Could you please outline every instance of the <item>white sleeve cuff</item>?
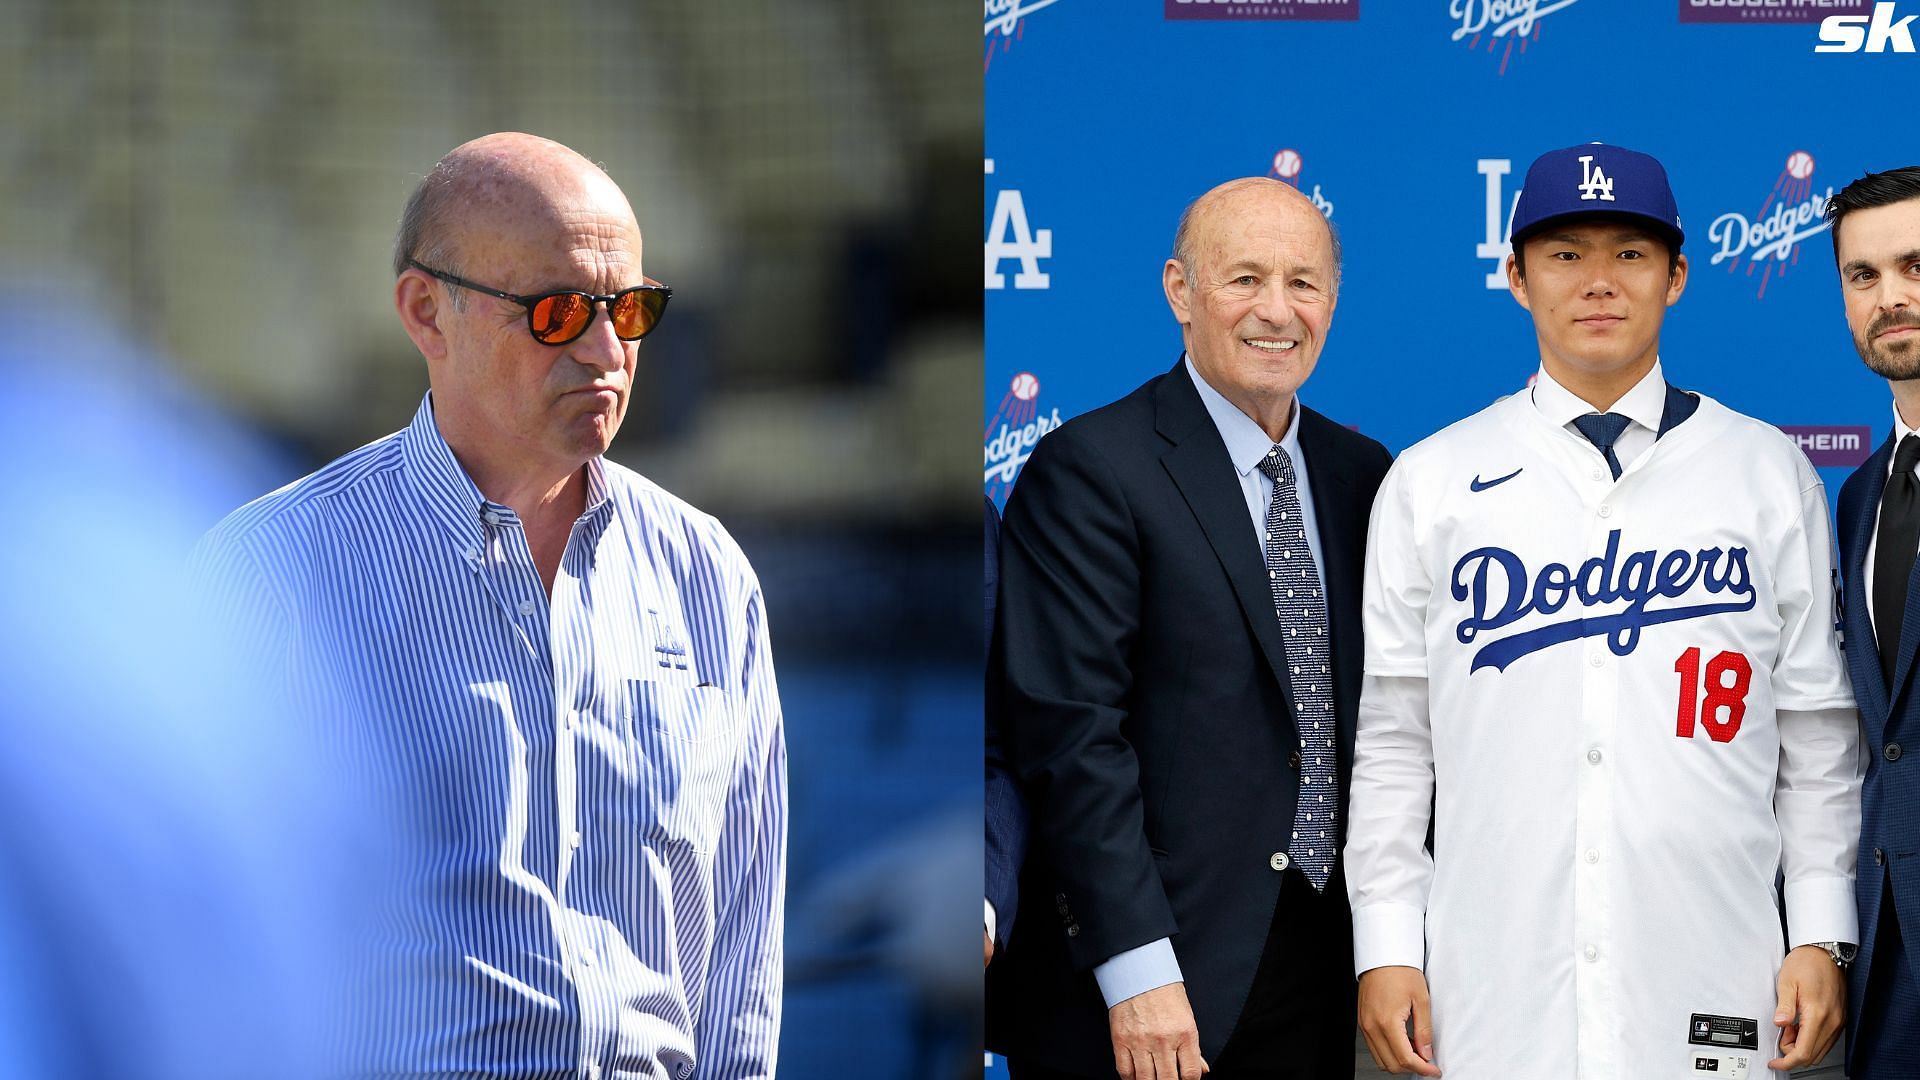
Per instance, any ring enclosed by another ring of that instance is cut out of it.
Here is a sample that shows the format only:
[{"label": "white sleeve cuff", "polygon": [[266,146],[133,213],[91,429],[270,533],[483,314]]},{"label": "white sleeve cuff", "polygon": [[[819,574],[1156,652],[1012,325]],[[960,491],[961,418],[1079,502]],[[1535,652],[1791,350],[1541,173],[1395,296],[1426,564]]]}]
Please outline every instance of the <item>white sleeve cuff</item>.
[{"label": "white sleeve cuff", "polygon": [[1395,903],[1377,903],[1353,911],[1353,939],[1356,976],[1374,968],[1388,966],[1403,966],[1425,970],[1424,911],[1414,906]]},{"label": "white sleeve cuff", "polygon": [[1169,938],[1162,938],[1116,955],[1096,967],[1093,972],[1109,1009],[1129,998],[1166,985],[1184,981]]},{"label": "white sleeve cuff", "polygon": [[998,941],[996,912],[990,900],[985,902],[985,930],[987,937],[996,941]]},{"label": "white sleeve cuff", "polygon": [[1822,877],[1787,882],[1784,889],[1790,949],[1806,944],[1831,941],[1858,944],[1859,934],[1853,881],[1847,878]]}]

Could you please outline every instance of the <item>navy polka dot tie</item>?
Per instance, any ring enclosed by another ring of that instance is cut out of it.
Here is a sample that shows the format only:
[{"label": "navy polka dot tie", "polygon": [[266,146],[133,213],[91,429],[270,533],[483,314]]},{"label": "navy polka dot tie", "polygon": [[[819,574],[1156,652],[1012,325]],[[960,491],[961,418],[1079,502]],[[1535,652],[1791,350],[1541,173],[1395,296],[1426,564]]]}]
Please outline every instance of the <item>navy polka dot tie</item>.
[{"label": "navy polka dot tie", "polygon": [[1300,746],[1300,787],[1288,853],[1316,891],[1325,890],[1336,855],[1338,802],[1336,732],[1326,605],[1309,548],[1290,456],[1277,444],[1261,462],[1258,468],[1275,482],[1267,514],[1264,544],[1269,583],[1282,630]]},{"label": "navy polka dot tie", "polygon": [[1573,423],[1601,453],[1615,480],[1621,476],[1622,467],[1615,453],[1615,443],[1631,422],[1630,418],[1622,414],[1606,413],[1594,413],[1575,418]]}]

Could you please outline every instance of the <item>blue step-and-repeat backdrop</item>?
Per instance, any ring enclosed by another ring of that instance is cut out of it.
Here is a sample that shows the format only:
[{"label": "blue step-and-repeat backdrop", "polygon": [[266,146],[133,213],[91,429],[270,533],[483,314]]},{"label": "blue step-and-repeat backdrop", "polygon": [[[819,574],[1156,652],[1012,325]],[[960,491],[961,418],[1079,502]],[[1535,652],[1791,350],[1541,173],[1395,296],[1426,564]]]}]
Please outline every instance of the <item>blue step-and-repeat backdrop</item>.
[{"label": "blue step-and-repeat backdrop", "polygon": [[1542,151],[1596,139],[1648,151],[1667,166],[1688,235],[1689,287],[1666,321],[1661,354],[1669,379],[1792,431],[1823,474],[1830,495],[1891,428],[1889,391],[1862,366],[1849,341],[1823,208],[1827,196],[1864,172],[1920,163],[1917,0],[1282,0],[984,0],[985,248],[984,485],[1002,502],[1034,444],[1061,421],[1115,399],[1172,365],[1182,346],[1159,284],[1179,211],[1202,191],[1238,175],[1277,176],[1304,192],[1340,229],[1346,269],[1327,346],[1301,400],[1398,450],[1522,387],[1539,362],[1530,319],[1506,291],[1507,220],[1527,165]]}]

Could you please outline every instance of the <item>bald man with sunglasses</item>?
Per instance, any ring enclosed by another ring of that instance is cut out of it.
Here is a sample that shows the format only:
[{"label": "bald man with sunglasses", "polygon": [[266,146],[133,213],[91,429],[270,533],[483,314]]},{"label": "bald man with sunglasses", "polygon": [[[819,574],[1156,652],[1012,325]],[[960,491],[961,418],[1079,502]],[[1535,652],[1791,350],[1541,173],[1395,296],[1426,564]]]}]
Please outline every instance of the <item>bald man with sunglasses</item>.
[{"label": "bald man with sunglasses", "polygon": [[779,1035],[786,795],[782,724],[759,582],[736,544],[716,521],[604,457],[629,404],[641,341],[658,326],[672,292],[642,274],[642,234],[624,194],[603,171],[565,146],[526,134],[495,134],[461,145],[436,164],[407,202],[396,247],[394,301],[403,328],[426,361],[429,389],[409,426],[233,513],[201,545],[201,571],[298,703],[338,742],[349,777],[376,801],[386,858],[368,874],[369,986],[346,1039],[356,1074],[612,1077],[771,1077]]}]

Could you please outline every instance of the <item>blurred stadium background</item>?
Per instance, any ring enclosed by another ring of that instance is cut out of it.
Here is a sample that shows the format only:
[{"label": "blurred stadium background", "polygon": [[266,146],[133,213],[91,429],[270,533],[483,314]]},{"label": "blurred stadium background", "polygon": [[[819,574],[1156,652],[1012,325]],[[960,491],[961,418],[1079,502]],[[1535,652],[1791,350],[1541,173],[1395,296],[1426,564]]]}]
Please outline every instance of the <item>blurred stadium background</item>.
[{"label": "blurred stadium background", "polygon": [[[981,346],[975,214],[981,203],[981,70],[962,7],[874,0],[676,0],[631,4],[220,0],[0,0],[0,293],[55,342],[62,326],[101,323],[128,337],[141,359],[112,373],[127,385],[186,383],[261,445],[231,466],[258,495],[408,421],[426,374],[391,310],[391,239],[402,203],[419,177],[450,147],[489,130],[526,130],[562,141],[601,163],[630,196],[646,236],[645,270],[676,289],[668,320],[643,348],[635,398],[612,455],[722,518],[748,551],[766,587],[788,726],[792,814],[784,1073],[861,1078],[977,1074],[979,837],[979,511],[970,452]],[[80,356],[16,356],[43,376]]]}]

